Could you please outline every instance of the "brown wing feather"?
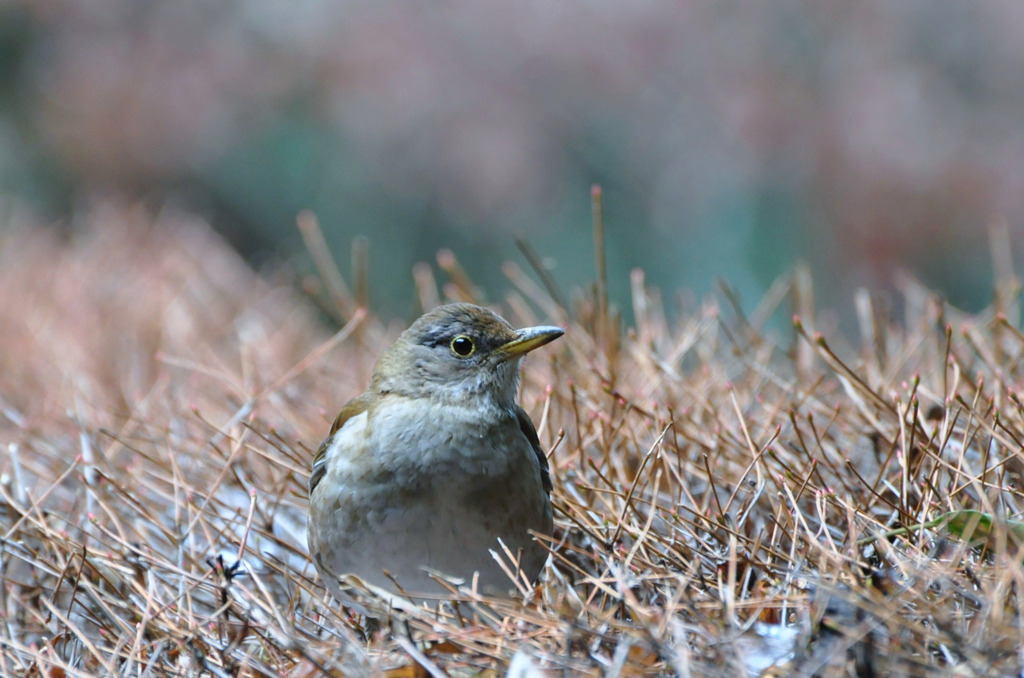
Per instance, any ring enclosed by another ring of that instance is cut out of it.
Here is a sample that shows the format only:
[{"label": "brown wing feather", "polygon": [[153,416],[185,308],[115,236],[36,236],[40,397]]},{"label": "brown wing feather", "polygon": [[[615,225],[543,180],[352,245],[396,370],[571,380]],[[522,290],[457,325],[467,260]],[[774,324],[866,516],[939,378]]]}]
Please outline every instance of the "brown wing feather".
[{"label": "brown wing feather", "polygon": [[530,442],[537,457],[541,472],[541,477],[543,488],[549,496],[553,489],[548,461],[540,444],[539,438],[534,425],[529,416],[521,406],[515,405],[515,411],[519,425],[521,430]]},{"label": "brown wing feather", "polygon": [[328,435],[320,445],[314,458],[309,483],[309,491],[310,495],[323,478],[326,473],[326,453],[332,442],[335,434],[342,429],[347,421],[369,409],[372,402],[371,394],[365,393],[348,402],[335,419]]}]

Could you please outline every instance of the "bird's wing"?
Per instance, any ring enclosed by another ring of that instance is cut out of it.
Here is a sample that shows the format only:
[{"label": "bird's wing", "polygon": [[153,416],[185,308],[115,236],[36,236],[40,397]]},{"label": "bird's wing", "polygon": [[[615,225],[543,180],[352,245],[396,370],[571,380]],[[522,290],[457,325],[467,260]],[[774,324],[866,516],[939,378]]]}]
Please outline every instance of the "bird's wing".
[{"label": "bird's wing", "polygon": [[326,454],[336,433],[342,429],[347,421],[366,411],[369,407],[373,400],[370,393],[365,393],[348,402],[338,415],[333,423],[328,436],[323,441],[318,449],[313,461],[312,469],[309,481],[309,493],[311,494],[326,473],[327,467],[327,461]]},{"label": "bird's wing", "polygon": [[515,411],[519,425],[521,430],[530,442],[538,461],[540,467],[542,484],[545,491],[549,496],[551,494],[553,487],[550,475],[549,464],[545,454],[540,444],[539,438],[533,423],[529,416],[521,406],[515,405]]}]

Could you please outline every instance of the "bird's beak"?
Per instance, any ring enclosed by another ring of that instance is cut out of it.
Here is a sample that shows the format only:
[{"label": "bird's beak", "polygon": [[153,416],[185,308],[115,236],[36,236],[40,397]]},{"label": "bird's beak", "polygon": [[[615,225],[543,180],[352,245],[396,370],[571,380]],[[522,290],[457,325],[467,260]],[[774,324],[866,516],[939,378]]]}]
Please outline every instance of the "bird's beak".
[{"label": "bird's beak", "polygon": [[501,360],[515,358],[546,344],[556,339],[564,334],[564,329],[553,326],[539,326],[516,330],[516,338],[497,348],[496,352],[501,355]]}]

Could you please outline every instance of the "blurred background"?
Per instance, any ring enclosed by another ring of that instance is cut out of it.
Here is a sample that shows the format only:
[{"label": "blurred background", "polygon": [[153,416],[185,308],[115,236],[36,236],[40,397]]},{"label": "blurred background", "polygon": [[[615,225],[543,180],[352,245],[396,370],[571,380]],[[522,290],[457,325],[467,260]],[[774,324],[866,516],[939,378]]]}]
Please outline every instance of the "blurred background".
[{"label": "blurred background", "polygon": [[415,310],[411,267],[450,247],[471,277],[497,297],[504,286],[500,263],[521,258],[514,239],[527,239],[566,290],[594,279],[589,186],[603,185],[612,300],[627,301],[629,269],[642,266],[651,285],[700,298],[722,277],[753,305],[775,278],[803,259],[815,274],[819,303],[848,307],[858,285],[884,292],[906,271],[969,310],[988,303],[992,282],[988,228],[1004,220],[1019,252],[1024,228],[1024,2],[982,2],[698,2],[671,0],[500,3],[471,0],[383,2],[56,0],[0,4],[0,229],[31,221],[73,231],[76,210],[109,196],[192,213],[208,220],[257,267],[282,265],[312,270],[294,220],[301,209],[315,212],[345,273],[350,243],[359,233],[370,239],[370,304],[384,314],[407,315]]}]

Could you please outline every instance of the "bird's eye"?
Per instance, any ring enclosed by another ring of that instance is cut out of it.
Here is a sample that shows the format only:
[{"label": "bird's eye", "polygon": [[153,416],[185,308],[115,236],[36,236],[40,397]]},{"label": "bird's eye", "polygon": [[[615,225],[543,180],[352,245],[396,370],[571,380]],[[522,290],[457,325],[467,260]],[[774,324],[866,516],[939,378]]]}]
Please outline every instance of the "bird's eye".
[{"label": "bird's eye", "polygon": [[458,335],[452,339],[450,346],[451,351],[457,356],[461,358],[466,358],[472,355],[476,349],[476,345],[472,338],[465,335]]}]

